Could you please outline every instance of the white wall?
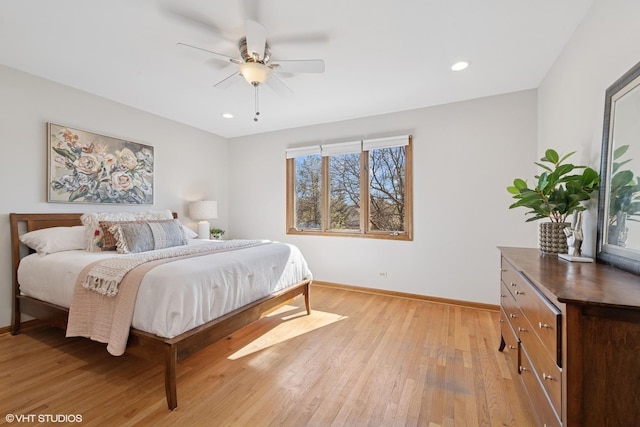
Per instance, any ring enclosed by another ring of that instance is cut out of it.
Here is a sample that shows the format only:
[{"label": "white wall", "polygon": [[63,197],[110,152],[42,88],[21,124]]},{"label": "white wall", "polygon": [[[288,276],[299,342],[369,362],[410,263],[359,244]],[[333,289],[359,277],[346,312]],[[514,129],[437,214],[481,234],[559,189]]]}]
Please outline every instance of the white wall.
[{"label": "white wall", "polygon": [[[77,212],[96,211],[170,209],[177,212],[184,223],[194,228],[194,224],[187,216],[187,201],[210,197],[219,201],[219,219],[211,223],[227,229],[227,197],[228,187],[227,140],[123,105],[5,67],[0,66],[0,171],[0,182],[4,183],[0,204],[0,327],[10,325],[11,301],[11,265],[9,219],[9,212]],[[115,206],[46,203],[46,122],[51,122],[117,137],[154,146],[155,162],[155,205],[135,206]]]},{"label": "white wall", "polygon": [[[640,0],[596,0],[590,11],[576,31],[538,89],[538,146],[540,155],[548,148],[556,148],[565,153],[577,150],[574,160],[599,170],[605,95],[606,89],[640,60]],[[597,203],[593,203],[585,217],[585,240],[583,247],[585,255],[593,256],[595,250]]]},{"label": "white wall", "polygon": [[[508,207],[512,200],[506,190],[515,176],[534,173],[532,160],[536,157],[536,91],[532,90],[435,107],[232,139],[229,144],[230,162],[230,225],[236,237],[260,237],[291,242],[299,246],[307,258],[316,280],[446,298],[494,304],[498,304],[499,256],[496,246],[536,246],[536,224],[524,224],[524,211],[509,211]],[[296,144],[347,140],[412,133],[414,161],[414,241],[408,242],[352,238],[305,236],[287,236],[285,232],[285,148]],[[388,273],[386,280],[378,277],[380,270]]]}]

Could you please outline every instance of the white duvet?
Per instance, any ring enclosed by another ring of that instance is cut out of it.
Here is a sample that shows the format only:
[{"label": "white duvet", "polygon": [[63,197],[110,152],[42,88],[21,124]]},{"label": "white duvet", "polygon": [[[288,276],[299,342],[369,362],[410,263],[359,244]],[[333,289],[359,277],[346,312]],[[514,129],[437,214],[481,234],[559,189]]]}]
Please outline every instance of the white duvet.
[{"label": "white duvet", "polygon": [[[265,245],[189,258],[162,264],[149,271],[141,282],[136,302],[132,324],[134,328],[167,338],[171,338],[278,290],[284,289],[312,276],[305,260],[298,248],[289,244],[272,242]],[[118,255],[114,252],[93,253],[82,250],[58,252],[46,255],[34,254],[22,258],[18,270],[18,280],[22,294],[64,307],[69,308],[76,280],[84,267],[93,262]],[[198,244],[199,240],[192,240],[189,244]]]}]

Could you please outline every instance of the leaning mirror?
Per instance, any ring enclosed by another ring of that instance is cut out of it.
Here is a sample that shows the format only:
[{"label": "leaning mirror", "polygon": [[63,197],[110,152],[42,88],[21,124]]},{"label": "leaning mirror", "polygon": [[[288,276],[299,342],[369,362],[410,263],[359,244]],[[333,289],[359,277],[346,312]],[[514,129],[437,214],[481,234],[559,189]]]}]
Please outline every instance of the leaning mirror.
[{"label": "leaning mirror", "polygon": [[598,216],[597,259],[601,262],[607,263],[624,270],[640,275],[640,63],[639,63],[606,90],[602,149],[601,176]]}]

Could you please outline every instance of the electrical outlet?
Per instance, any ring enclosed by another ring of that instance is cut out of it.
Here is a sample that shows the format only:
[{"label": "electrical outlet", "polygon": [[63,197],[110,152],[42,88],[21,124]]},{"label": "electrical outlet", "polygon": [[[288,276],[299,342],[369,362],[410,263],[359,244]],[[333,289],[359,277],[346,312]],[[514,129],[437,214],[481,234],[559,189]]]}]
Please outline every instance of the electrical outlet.
[{"label": "electrical outlet", "polygon": [[378,273],[379,278],[383,278],[386,279],[387,277],[387,272],[385,271],[381,272]]}]

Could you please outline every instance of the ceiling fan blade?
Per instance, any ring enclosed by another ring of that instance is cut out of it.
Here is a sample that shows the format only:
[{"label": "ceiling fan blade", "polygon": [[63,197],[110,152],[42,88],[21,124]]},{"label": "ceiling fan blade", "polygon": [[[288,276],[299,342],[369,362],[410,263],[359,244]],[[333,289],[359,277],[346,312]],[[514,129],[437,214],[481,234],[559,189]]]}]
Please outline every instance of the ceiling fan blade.
[{"label": "ceiling fan blade", "polygon": [[223,61],[230,62],[235,64],[239,64],[243,62],[242,61],[238,59],[230,57],[226,55],[195,46],[184,43],[183,43],[178,42],[177,45],[179,47],[186,47],[202,51],[207,53],[213,55],[214,58],[219,59]]},{"label": "ceiling fan blade", "polygon": [[229,42],[237,42],[237,39],[231,37],[227,34],[217,25],[212,20],[207,18],[203,13],[192,10],[182,5],[178,6],[174,4],[170,4],[167,0],[159,4],[160,11],[171,18],[186,24],[190,27],[195,27],[210,33],[214,34],[219,38]]},{"label": "ceiling fan blade", "polygon": [[267,31],[265,27],[257,22],[246,18],[245,24],[247,51],[250,55],[257,55],[257,59],[262,60],[264,56],[266,41]]},{"label": "ceiling fan blade", "polygon": [[234,72],[234,73],[225,78],[214,85],[215,88],[222,89],[226,89],[241,81],[241,74],[238,72]]},{"label": "ceiling fan blade", "polygon": [[270,65],[275,71],[293,73],[323,73],[325,70],[325,64],[323,60],[319,59],[312,59],[310,60],[283,60],[275,61]]},{"label": "ceiling fan blade", "polygon": [[292,95],[293,91],[274,73],[273,72],[265,84],[267,85],[279,95],[285,97]]},{"label": "ceiling fan blade", "polygon": [[243,3],[242,12],[242,16],[249,18],[247,19],[252,19],[259,22],[260,20],[259,0],[243,0],[242,3]]}]

